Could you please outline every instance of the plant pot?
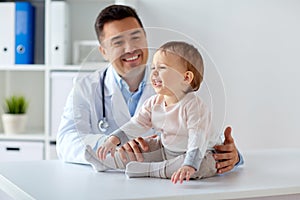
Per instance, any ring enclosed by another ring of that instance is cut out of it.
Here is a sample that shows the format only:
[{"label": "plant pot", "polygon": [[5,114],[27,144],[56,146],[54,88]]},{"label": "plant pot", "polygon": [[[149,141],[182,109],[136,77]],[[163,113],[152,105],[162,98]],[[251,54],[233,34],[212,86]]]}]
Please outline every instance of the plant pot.
[{"label": "plant pot", "polygon": [[2,116],[2,120],[4,129],[4,133],[7,134],[16,134],[21,133],[25,131],[26,121],[27,123],[27,115],[25,114],[3,114]]}]

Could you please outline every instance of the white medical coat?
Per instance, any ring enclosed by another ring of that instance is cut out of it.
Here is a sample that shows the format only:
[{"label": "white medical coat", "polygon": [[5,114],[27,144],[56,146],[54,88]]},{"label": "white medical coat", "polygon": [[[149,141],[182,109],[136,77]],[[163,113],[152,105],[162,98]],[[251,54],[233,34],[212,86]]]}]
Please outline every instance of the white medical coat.
[{"label": "white medical coat", "polygon": [[[84,77],[78,78],[74,83],[73,88],[68,97],[57,135],[57,151],[59,158],[67,162],[80,163],[87,163],[84,158],[84,149],[87,144],[91,145],[96,150],[103,142],[109,134],[130,120],[131,117],[127,105],[117,84],[114,78],[111,64],[109,65],[104,83],[105,108],[106,116],[110,127],[108,129],[104,134],[98,128],[98,123],[103,117],[102,108],[101,79],[103,76],[104,69],[99,70]],[[136,109],[136,113],[144,101],[155,93],[149,81],[149,70],[146,66],[146,72],[147,82]]]}]

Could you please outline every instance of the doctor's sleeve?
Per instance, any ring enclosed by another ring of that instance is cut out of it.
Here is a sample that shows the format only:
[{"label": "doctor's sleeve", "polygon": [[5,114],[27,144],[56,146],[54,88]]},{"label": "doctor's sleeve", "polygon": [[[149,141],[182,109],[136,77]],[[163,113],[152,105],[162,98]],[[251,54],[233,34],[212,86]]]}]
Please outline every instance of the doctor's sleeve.
[{"label": "doctor's sleeve", "polygon": [[89,103],[83,92],[74,88],[73,88],[68,97],[61,120],[57,137],[57,152],[59,158],[66,162],[78,163],[82,163],[87,164],[84,158],[84,154],[85,146],[88,144],[93,147],[95,147],[98,141],[105,139],[105,135],[101,134],[88,134],[91,133],[90,118],[90,108]]}]

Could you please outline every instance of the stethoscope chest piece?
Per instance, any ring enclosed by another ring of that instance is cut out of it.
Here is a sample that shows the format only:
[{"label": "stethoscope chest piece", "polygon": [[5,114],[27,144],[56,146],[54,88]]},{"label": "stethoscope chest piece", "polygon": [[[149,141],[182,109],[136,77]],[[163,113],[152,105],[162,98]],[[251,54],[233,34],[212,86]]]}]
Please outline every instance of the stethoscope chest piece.
[{"label": "stethoscope chest piece", "polygon": [[101,132],[106,132],[107,131],[109,127],[109,123],[107,122],[106,118],[104,118],[98,122],[98,127]]}]

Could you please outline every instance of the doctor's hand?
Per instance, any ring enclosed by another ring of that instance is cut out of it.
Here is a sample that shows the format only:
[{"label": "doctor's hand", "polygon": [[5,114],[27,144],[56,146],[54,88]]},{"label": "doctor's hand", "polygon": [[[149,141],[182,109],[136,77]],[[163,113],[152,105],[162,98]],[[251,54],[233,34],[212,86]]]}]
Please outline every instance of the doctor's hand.
[{"label": "doctor's hand", "polygon": [[217,162],[216,167],[217,169],[217,173],[220,174],[227,172],[233,169],[235,165],[239,162],[239,155],[237,149],[235,145],[234,140],[231,135],[231,127],[227,127],[224,132],[225,139],[223,144],[214,146],[214,147],[217,152],[213,155],[215,159]]},{"label": "doctor's hand", "polygon": [[[121,158],[124,162],[128,162],[126,154],[127,156],[128,154],[129,161],[137,161],[142,162],[144,159],[142,154],[142,150],[144,152],[148,152],[149,150],[149,146],[145,139],[141,137],[139,137],[135,139],[128,142],[121,147],[120,148],[118,151]],[[156,135],[151,135],[153,136],[149,136],[149,138],[154,138],[159,137]]]},{"label": "doctor's hand", "polygon": [[105,160],[106,158],[107,153],[109,153],[110,152],[112,157],[114,157],[114,156],[116,149],[117,146],[120,142],[119,138],[115,136],[110,136],[103,145],[100,146],[97,152],[97,155],[100,160]]}]

